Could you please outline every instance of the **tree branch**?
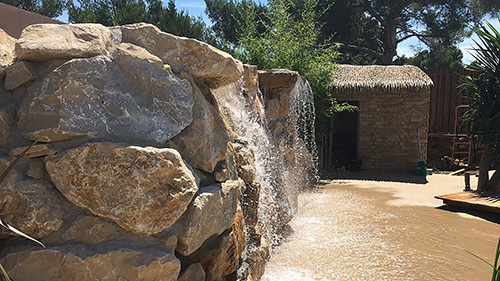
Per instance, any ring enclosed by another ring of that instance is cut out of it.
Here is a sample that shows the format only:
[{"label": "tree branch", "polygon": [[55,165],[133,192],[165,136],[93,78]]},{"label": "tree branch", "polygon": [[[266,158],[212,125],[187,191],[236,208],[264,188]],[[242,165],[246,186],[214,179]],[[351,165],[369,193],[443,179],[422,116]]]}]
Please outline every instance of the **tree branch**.
[{"label": "tree branch", "polygon": [[365,5],[368,11],[376,20],[380,22],[380,24],[384,25],[385,24],[385,20],[384,19],[374,8],[369,1],[370,0],[364,0]]},{"label": "tree branch", "polygon": [[314,47],[318,48],[322,48],[334,46],[337,46],[342,49],[347,50],[362,52],[370,55],[374,57],[374,58],[378,58],[382,56],[383,54],[374,50],[364,47],[363,47],[336,42],[332,42],[334,43],[329,43],[321,45],[315,45]]}]

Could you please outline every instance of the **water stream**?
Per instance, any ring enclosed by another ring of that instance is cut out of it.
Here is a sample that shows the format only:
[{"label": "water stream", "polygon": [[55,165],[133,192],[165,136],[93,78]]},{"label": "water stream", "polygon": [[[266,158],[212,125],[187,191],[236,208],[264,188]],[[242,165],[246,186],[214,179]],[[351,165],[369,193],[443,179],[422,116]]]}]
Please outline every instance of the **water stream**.
[{"label": "water stream", "polygon": [[[314,192],[307,192],[300,195],[298,213],[291,223],[293,231],[285,243],[275,249],[262,281],[353,280],[491,280],[491,268],[464,250],[468,250],[492,262],[500,231],[500,224],[473,216],[457,213],[437,207],[441,203],[432,199],[433,188],[425,185],[381,182],[357,181],[342,181],[327,185]],[[438,191],[452,179],[444,178],[434,187]],[[495,216],[479,213],[479,215],[495,220]],[[463,187],[459,184],[455,192],[460,192]]]}]

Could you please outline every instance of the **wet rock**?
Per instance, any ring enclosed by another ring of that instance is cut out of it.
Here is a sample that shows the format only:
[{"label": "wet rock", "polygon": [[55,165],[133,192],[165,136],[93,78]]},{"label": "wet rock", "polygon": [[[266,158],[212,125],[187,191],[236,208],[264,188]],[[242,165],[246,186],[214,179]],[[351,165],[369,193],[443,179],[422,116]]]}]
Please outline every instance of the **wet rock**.
[{"label": "wet rock", "polygon": [[102,25],[98,24],[73,24],[69,25],[53,24],[35,24],[27,27],[23,31],[15,46],[16,53],[19,59],[23,59],[38,62],[54,59],[86,58],[101,55],[107,55],[111,45],[110,33],[108,29]]},{"label": "wet rock", "polygon": [[5,69],[13,63],[16,57],[15,52],[15,45],[16,39],[7,34],[4,30],[0,29],[0,79],[4,78],[5,76]]},{"label": "wet rock", "polygon": [[239,191],[243,183],[239,181],[229,181],[224,183],[202,188],[179,221],[179,225],[178,246],[176,251],[185,256],[189,255],[199,248],[208,238],[215,235],[219,235],[226,230],[233,224],[238,202]]},{"label": "wet rock", "polygon": [[250,165],[243,165],[238,168],[238,175],[245,183],[253,181],[255,177],[255,173],[254,168]]},{"label": "wet rock", "polygon": [[258,211],[260,192],[261,186],[259,182],[255,181],[246,184],[246,188],[242,194],[242,206],[245,222],[247,229],[252,230],[256,227],[258,219]]},{"label": "wet rock", "polygon": [[148,235],[156,234],[169,228],[185,211],[198,189],[195,179],[184,163],[179,153],[173,149],[160,149],[151,147],[123,146],[111,143],[93,143],[45,158],[46,169],[56,186],[73,204],[90,211],[94,214],[114,221],[127,230],[137,233]]},{"label": "wet rock", "polygon": [[163,60],[163,62],[171,66],[173,72],[180,73],[185,70],[192,75],[195,80],[200,80],[208,84],[212,88],[216,88],[239,80],[243,74],[243,64],[235,59],[229,54],[217,49],[212,46],[194,39],[174,36],[174,35],[162,32],[154,25],[142,23],[121,26],[123,42],[131,43],[142,47]]},{"label": "wet rock", "polygon": [[5,89],[9,90],[13,90],[35,79],[37,75],[34,65],[32,63],[25,61],[20,61],[8,67],[5,71],[6,75],[5,84]]},{"label": "wet rock", "polygon": [[190,164],[194,167],[210,173],[214,172],[215,167],[219,161],[227,159],[228,155],[228,149],[229,137],[223,121],[216,109],[207,101],[196,85],[193,79],[187,73],[180,76],[192,83],[194,95],[193,122],[175,137],[171,141],[171,146],[177,149]]},{"label": "wet rock", "polygon": [[[46,181],[29,179],[24,176],[23,167],[16,166],[8,175],[4,181],[0,186],[0,206],[2,206],[2,219],[16,228],[33,237],[38,238],[45,236],[59,229],[63,223],[63,216],[65,209],[64,200],[61,196],[55,189],[53,185]],[[4,171],[8,165],[7,161],[0,159],[0,171]],[[3,233],[12,233],[2,230]]]},{"label": "wet rock", "polygon": [[205,281],[205,273],[201,264],[200,263],[196,263],[191,265],[183,272],[182,272],[178,280],[179,281]]},{"label": "wet rock", "polygon": [[244,224],[241,209],[238,207],[236,214],[234,218],[234,222],[230,230],[225,231],[222,235],[210,238],[201,248],[185,259],[186,260],[193,263],[201,263],[206,274],[205,280],[211,281],[231,274],[236,271],[239,265],[239,259],[246,245],[246,241],[244,229]]},{"label": "wet rock", "polygon": [[[60,66],[41,81],[31,86],[29,90],[31,94],[25,98],[19,109],[18,128],[26,139],[35,140],[45,134],[48,143],[83,136],[147,142],[149,144],[163,144],[177,134],[192,122],[193,95],[191,87],[187,81],[183,81],[166,72],[160,65],[150,63],[148,59],[135,58],[135,67],[121,67],[121,62],[133,60],[129,55],[118,56],[116,63],[103,56],[85,59],[74,59]],[[137,78],[144,76],[148,78]],[[148,83],[143,82],[148,79]]]},{"label": "wet rock", "polygon": [[35,280],[39,281],[58,280],[79,280],[83,281],[100,280],[155,280],[176,281],[180,270],[180,262],[172,252],[164,252],[159,249],[143,246],[140,250],[129,248],[125,245],[99,245],[101,250],[97,251],[85,246],[77,244],[47,249],[28,250],[7,254],[1,261],[12,280]]},{"label": "wet rock", "polygon": [[249,254],[248,264],[249,264],[247,280],[260,280],[263,275],[265,270],[265,266],[270,257],[270,248],[264,237],[260,237],[260,241],[256,244],[252,245],[251,250]]},{"label": "wet rock", "polygon": [[300,76],[297,71],[283,70],[258,70],[259,86],[261,90],[265,96],[269,96],[281,94],[286,93],[290,93],[295,86],[296,83]]}]

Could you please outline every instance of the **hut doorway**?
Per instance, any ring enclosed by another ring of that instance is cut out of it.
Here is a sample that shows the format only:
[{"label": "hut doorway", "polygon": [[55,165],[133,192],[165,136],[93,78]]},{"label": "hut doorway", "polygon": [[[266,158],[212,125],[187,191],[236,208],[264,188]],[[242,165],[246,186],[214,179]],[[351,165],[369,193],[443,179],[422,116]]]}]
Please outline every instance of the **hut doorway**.
[{"label": "hut doorway", "polygon": [[348,103],[357,107],[358,111],[348,112],[341,112],[332,117],[332,134],[333,138],[332,145],[332,168],[337,169],[353,171],[360,171],[361,165],[358,154],[358,147],[359,119],[360,101],[349,101]]}]

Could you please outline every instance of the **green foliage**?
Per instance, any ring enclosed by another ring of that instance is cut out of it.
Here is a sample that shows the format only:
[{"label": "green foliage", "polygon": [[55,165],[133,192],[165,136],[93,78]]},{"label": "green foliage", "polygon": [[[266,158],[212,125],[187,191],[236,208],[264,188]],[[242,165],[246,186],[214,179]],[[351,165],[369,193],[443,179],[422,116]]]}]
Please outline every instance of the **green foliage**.
[{"label": "green foliage", "polygon": [[0,2],[13,6],[32,12],[40,14],[49,17],[54,18],[59,16],[62,14],[64,7],[64,0],[0,0]]},{"label": "green foliage", "polygon": [[176,35],[194,38],[210,43],[215,44],[216,40],[202,19],[189,16],[185,11],[178,11],[173,0],[169,1],[165,8],[160,0],[75,0],[77,1],[69,0],[66,5],[68,10],[68,18],[71,23],[100,23],[106,26],[114,26],[140,22],[144,22],[153,24],[162,30]]},{"label": "green foliage", "polygon": [[[257,65],[261,69],[287,69],[297,71],[309,81],[314,95],[317,123],[317,132],[321,133],[324,129],[330,116],[334,113],[346,109],[353,109],[353,107],[338,104],[331,95],[332,73],[335,69],[336,65],[335,61],[338,55],[336,47],[332,46],[318,49],[318,42],[320,26],[318,22],[318,14],[316,10],[317,0],[303,0],[300,9],[292,1],[282,0],[269,0],[266,12],[259,9],[249,2],[240,2],[245,5],[240,6],[239,14],[235,16],[241,29],[238,40],[233,52],[237,58],[246,63]],[[264,26],[264,31],[259,30]]]},{"label": "green foliage", "polygon": [[[472,125],[471,136],[476,136],[479,142],[484,145],[490,147],[493,152],[491,156],[492,160],[496,162],[496,166],[500,166],[500,60],[500,32],[493,27],[489,22],[484,25],[480,25],[480,27],[474,27],[473,30],[479,38],[479,42],[475,42],[476,46],[474,50],[473,56],[476,62],[470,66],[470,69],[479,73],[477,78],[463,76],[460,78],[462,83],[460,87],[473,90],[475,94],[472,98],[472,103],[470,108],[466,113],[466,117],[470,120]],[[500,21],[500,16],[497,16],[499,23]]]},{"label": "green foliage", "polygon": [[457,46],[432,45],[428,50],[422,50],[411,57],[407,57],[403,56],[399,58],[394,62],[397,64],[406,64],[415,65],[421,68],[459,68],[463,67],[462,61],[463,57],[463,53]]}]

